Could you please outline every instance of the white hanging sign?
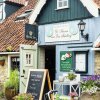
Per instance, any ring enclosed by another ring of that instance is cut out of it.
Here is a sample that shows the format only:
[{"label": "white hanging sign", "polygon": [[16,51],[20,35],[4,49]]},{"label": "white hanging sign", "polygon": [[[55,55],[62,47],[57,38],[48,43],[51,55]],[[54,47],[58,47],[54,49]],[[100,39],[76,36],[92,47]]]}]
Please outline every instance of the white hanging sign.
[{"label": "white hanging sign", "polygon": [[57,25],[47,26],[49,25],[45,26],[45,42],[49,42],[64,41],[70,41],[79,40],[79,31],[77,25],[78,24],[55,24]]}]

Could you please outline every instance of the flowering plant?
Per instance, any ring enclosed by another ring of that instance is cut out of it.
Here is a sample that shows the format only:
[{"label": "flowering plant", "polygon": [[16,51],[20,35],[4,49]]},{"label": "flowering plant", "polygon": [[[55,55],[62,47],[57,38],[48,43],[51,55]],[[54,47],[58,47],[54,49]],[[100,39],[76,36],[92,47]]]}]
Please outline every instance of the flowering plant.
[{"label": "flowering plant", "polygon": [[70,95],[68,96],[73,97],[77,97],[79,95],[75,92],[72,92],[68,94]]},{"label": "flowering plant", "polygon": [[84,80],[81,82],[81,86],[82,92],[86,92],[90,94],[93,94],[97,92],[100,88],[100,75],[90,75],[92,76],[88,76],[82,79]]}]

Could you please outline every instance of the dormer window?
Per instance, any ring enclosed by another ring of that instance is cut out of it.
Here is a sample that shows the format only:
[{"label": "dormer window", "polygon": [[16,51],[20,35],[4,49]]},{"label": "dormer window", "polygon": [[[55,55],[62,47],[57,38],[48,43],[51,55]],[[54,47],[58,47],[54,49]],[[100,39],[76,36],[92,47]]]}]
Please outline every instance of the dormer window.
[{"label": "dormer window", "polygon": [[24,19],[29,17],[32,12],[32,9],[28,10],[25,11],[25,12],[18,16],[17,17],[15,21],[21,20],[25,20]]},{"label": "dormer window", "polygon": [[68,0],[57,0],[57,9],[61,9],[68,8]]}]

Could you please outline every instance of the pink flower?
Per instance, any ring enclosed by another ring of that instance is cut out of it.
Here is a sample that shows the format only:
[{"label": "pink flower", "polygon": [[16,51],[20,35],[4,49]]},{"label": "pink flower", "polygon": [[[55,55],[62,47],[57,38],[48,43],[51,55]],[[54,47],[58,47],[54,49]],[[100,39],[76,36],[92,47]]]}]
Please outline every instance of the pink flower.
[{"label": "pink flower", "polygon": [[71,92],[70,94],[69,92],[69,96],[74,97],[78,96],[79,95],[75,92]]},{"label": "pink flower", "polygon": [[66,58],[69,58],[70,57],[70,53],[66,53]]}]

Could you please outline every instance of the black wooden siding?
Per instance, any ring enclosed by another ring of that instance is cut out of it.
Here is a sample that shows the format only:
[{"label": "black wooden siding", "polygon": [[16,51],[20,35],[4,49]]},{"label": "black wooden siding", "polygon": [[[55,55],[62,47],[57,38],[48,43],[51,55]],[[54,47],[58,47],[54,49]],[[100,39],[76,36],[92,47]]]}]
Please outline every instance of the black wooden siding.
[{"label": "black wooden siding", "polygon": [[75,20],[83,18],[88,18],[92,17],[92,16],[83,5],[80,1],[81,0],[69,0],[69,8],[58,10],[57,9],[57,0],[47,0],[47,1],[46,5],[42,8],[42,10],[37,19],[37,23],[40,24],[44,24],[58,22],[68,21]]}]

